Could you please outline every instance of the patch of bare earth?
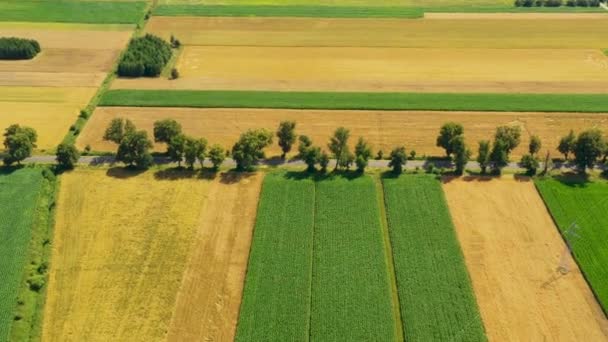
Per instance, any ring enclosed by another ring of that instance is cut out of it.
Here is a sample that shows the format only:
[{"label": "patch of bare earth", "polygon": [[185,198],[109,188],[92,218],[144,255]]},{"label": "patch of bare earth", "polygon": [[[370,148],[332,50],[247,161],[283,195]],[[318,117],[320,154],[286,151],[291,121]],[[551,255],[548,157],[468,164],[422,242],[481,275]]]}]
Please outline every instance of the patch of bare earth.
[{"label": "patch of bare earth", "polygon": [[200,220],[199,229],[193,245],[187,266],[178,295],[175,309],[167,337],[168,341],[232,341],[234,337],[242,295],[243,288],[258,200],[263,175],[257,174],[244,175],[227,173],[220,175],[218,180],[212,184]]},{"label": "patch of bare earth", "polygon": [[532,182],[526,179],[518,180],[511,178],[496,179],[481,178],[446,180],[444,186],[447,199],[476,295],[489,341],[608,341],[608,322],[576,264],[567,257],[570,270],[566,275],[558,271],[565,253],[565,245]]}]

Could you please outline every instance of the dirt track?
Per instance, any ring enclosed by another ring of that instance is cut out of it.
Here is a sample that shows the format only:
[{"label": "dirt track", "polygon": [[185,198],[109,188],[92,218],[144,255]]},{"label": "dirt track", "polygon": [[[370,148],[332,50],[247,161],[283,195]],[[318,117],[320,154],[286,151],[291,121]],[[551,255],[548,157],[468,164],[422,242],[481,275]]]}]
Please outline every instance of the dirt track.
[{"label": "dirt track", "polygon": [[449,206],[472,280],[489,341],[608,341],[608,322],[576,264],[570,259],[570,272],[563,276],[557,269],[564,251],[565,245],[532,182],[510,179],[497,180],[481,179],[445,181],[444,188]]},{"label": "dirt track", "polygon": [[[218,143],[227,148],[231,147],[243,131],[252,128],[266,128],[274,131],[281,120],[295,120],[297,124],[297,133],[310,136],[315,144],[324,147],[335,129],[341,125],[351,129],[353,145],[359,136],[368,139],[376,151],[380,149],[387,153],[396,146],[404,144],[408,151],[415,149],[419,155],[443,155],[443,151],[435,146],[437,134],[441,125],[449,120],[464,124],[467,142],[474,151],[477,147],[477,142],[482,139],[491,139],[497,126],[502,125],[519,125],[522,129],[522,142],[513,154],[514,159],[526,153],[530,134],[536,134],[541,137],[543,144],[543,152],[550,148],[553,156],[558,156],[556,149],[560,137],[568,133],[570,129],[579,130],[596,127],[608,130],[608,114],[546,113],[433,112],[425,111],[343,111],[309,110],[235,109],[144,108],[121,107],[98,107],[77,141],[78,148],[84,148],[88,143],[95,151],[112,151],[116,149],[115,145],[102,140],[103,132],[113,117],[123,117],[131,119],[139,128],[146,129],[151,136],[154,121],[172,117],[182,124],[187,134],[204,137],[211,143]],[[268,151],[268,156],[279,155],[279,147],[275,143]],[[157,144],[155,150],[162,151],[167,147]]]},{"label": "dirt track", "polygon": [[243,288],[258,200],[263,175],[222,174],[211,186],[200,220],[199,230],[192,246],[191,253],[178,295],[176,306],[168,333],[167,341],[233,341],[242,295]]}]

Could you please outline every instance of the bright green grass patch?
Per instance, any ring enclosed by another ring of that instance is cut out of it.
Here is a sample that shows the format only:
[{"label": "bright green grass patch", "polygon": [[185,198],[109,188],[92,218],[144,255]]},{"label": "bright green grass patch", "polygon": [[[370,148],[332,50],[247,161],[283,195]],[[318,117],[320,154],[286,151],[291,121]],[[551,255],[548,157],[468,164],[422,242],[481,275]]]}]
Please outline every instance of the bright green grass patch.
[{"label": "bright green grass patch", "polygon": [[[606,214],[608,210],[608,182],[601,180],[586,182],[580,180],[564,178],[560,180],[554,178],[536,179],[536,185],[564,237],[571,245],[574,256],[603,308],[608,314],[608,223]],[[579,227],[575,234],[564,234],[574,223]]]},{"label": "bright green grass patch", "polygon": [[383,180],[388,221],[405,337],[405,341],[486,341],[483,325],[464,260],[455,232],[440,183],[435,177],[426,175],[418,176],[411,175],[397,178],[388,178]]},{"label": "bright green grass patch", "polygon": [[478,111],[528,111],[551,112],[608,112],[608,94],[486,94],[466,93],[462,94],[446,93],[374,93],[352,92],[284,92],[258,91],[208,91],[186,90],[110,90],[103,95],[100,106],[168,107],[219,108],[274,108],[295,109],[394,110],[428,110],[451,111],[463,110]]},{"label": "bright green grass patch", "polygon": [[143,12],[146,5],[145,1],[124,2],[102,1],[98,2],[86,1],[26,1],[4,1],[0,2],[0,21],[52,22],[111,24],[135,24],[144,14]]},{"label": "bright green grass patch", "polygon": [[155,15],[162,16],[206,16],[210,17],[221,16],[246,17],[309,17],[340,18],[419,18],[423,17],[423,10],[418,8],[396,7],[364,7],[336,6],[276,5],[243,5],[235,6],[213,5],[160,5],[154,12]]},{"label": "bright green grass patch", "polygon": [[376,192],[374,180],[366,175],[352,180],[340,177],[333,177],[318,182],[316,188],[312,293],[311,324],[310,340],[321,341],[394,341],[395,324],[392,312],[390,287],[384,250],[379,208],[376,199]]},{"label": "bright green grass patch", "polygon": [[309,329],[311,286],[312,252],[315,191],[315,183],[309,179],[299,180],[286,178],[285,174],[279,173],[265,176],[258,210],[247,274],[236,337],[236,341],[308,341]]},{"label": "bright green grass patch", "polygon": [[32,227],[34,223],[37,203],[43,181],[40,169],[27,168],[11,172],[0,170],[0,301],[0,341],[8,341],[17,303],[17,299],[24,274],[24,269],[28,255],[28,248],[32,234]]}]

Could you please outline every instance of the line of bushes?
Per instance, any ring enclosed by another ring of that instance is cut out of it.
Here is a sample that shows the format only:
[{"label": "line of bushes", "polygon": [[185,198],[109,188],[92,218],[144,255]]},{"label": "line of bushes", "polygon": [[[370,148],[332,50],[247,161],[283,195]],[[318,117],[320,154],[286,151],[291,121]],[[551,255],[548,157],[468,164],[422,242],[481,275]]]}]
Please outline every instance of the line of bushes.
[{"label": "line of bushes", "polygon": [[539,0],[515,0],[515,7],[559,7],[565,5],[569,7],[599,7],[600,3],[600,0]]},{"label": "line of bushes", "polygon": [[169,43],[158,37],[147,33],[145,36],[132,39],[129,44],[127,50],[120,61],[118,67],[118,75],[126,77],[158,77],[164,67],[170,59],[172,54],[171,46]]},{"label": "line of bushes", "polygon": [[34,40],[12,37],[7,38],[0,38],[0,59],[9,60],[33,59],[41,50],[41,48],[38,42]]}]

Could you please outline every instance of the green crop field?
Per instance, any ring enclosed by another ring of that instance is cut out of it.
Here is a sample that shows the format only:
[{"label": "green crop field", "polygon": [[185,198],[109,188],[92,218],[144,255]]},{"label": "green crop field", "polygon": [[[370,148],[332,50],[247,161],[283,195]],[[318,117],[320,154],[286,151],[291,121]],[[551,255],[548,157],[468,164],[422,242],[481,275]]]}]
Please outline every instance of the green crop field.
[{"label": "green crop field", "polygon": [[[548,178],[536,180],[536,185],[560,230],[572,247],[573,254],[599,300],[605,312],[608,312],[608,221],[605,216],[608,211],[608,181],[596,180],[589,182],[584,182],[580,180],[564,178],[562,179]],[[574,225],[578,226],[575,230],[571,229]]]},{"label": "green crop field", "polygon": [[285,178],[283,173],[266,175],[264,182],[257,217],[239,320],[236,341],[306,341],[309,334],[312,257],[315,183],[310,179],[298,180]]},{"label": "green crop field", "polygon": [[110,24],[134,24],[144,15],[145,1],[69,1],[65,0],[53,1],[38,0],[40,1],[23,0],[21,1],[0,1],[0,21],[50,22],[81,23]]},{"label": "green crop field", "polygon": [[406,341],[486,341],[483,325],[459,243],[457,239],[440,183],[435,177],[423,175],[421,176],[404,176],[395,179],[391,178],[383,179],[385,200],[402,317]]},{"label": "green crop field", "polygon": [[391,341],[395,339],[395,322],[392,312],[390,287],[384,250],[379,208],[376,200],[376,190],[373,178],[366,176],[351,180],[340,177],[319,181],[316,188],[316,207],[314,237],[311,324],[311,339],[330,341]]},{"label": "green crop field", "polygon": [[17,299],[22,279],[24,275],[24,268],[28,253],[28,247],[30,242],[32,225],[34,221],[34,216],[43,178],[39,169],[22,169],[14,172],[0,171],[0,279],[0,341],[8,341],[13,318],[17,305]]},{"label": "green crop field", "polygon": [[166,107],[219,108],[276,108],[291,109],[400,110],[474,111],[557,112],[608,112],[608,95],[600,94],[469,94],[433,93],[369,93],[347,92],[279,92],[253,91],[207,91],[185,90],[110,90],[103,95],[100,106]]}]

